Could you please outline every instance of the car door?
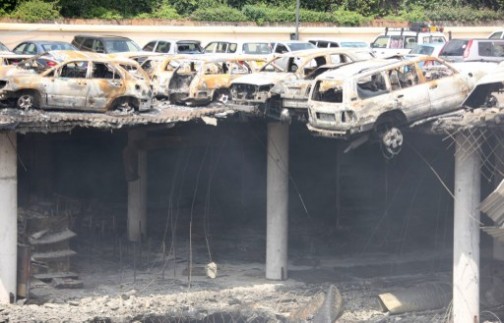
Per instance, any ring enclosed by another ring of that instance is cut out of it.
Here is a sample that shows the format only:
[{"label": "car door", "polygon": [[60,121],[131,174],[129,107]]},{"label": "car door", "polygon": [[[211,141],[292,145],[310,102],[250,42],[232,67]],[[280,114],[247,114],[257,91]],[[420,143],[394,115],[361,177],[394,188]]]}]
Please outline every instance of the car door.
[{"label": "car door", "polygon": [[148,43],[141,49],[144,51],[154,52],[156,48],[156,41],[152,41]]},{"label": "car door", "polygon": [[87,109],[92,110],[103,111],[107,109],[112,100],[120,96],[124,93],[125,84],[117,68],[112,65],[113,64],[102,62],[92,62],[90,67],[91,73],[88,82]]},{"label": "car door", "polygon": [[171,43],[166,41],[159,41],[155,50],[155,52],[160,53],[169,53],[171,50]]},{"label": "car door", "polygon": [[50,108],[72,109],[76,109],[78,110],[86,108],[86,102],[88,91],[88,81],[87,77],[89,64],[88,61],[72,61],[61,66],[53,76],[44,79],[44,86],[46,93],[47,103]]},{"label": "car door", "polygon": [[14,53],[19,54],[25,54],[25,52],[24,52],[27,45],[27,43],[23,42],[25,43],[22,43],[16,46],[13,50]]},{"label": "car door", "polygon": [[391,93],[391,101],[392,99],[394,109],[399,109],[404,113],[408,121],[414,121],[428,116],[431,112],[431,102],[429,96],[429,85],[425,83],[419,75],[419,71],[414,63],[404,65],[388,68],[387,73],[390,85]]},{"label": "car door", "polygon": [[460,108],[470,90],[469,85],[463,78],[462,75],[454,70],[449,66],[440,61],[430,58],[423,61],[421,65],[421,69],[425,77],[428,88],[429,97],[431,102],[432,115],[435,115],[447,112]]}]

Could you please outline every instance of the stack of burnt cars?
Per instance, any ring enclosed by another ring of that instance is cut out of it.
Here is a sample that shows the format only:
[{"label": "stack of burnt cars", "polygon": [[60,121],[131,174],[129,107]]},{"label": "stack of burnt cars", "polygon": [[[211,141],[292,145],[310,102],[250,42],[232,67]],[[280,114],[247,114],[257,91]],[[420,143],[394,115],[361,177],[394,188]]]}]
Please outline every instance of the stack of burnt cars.
[{"label": "stack of burnt cars", "polygon": [[[376,135],[389,153],[394,154],[400,150],[403,140],[401,127],[405,125],[464,107],[491,106],[497,105],[493,93],[502,89],[501,65],[497,62],[481,62],[449,63],[435,57],[416,55],[375,58],[373,48],[364,47],[348,48],[341,47],[317,48],[309,42],[242,42],[214,41],[207,45],[209,53],[204,53],[198,41],[182,41],[158,40],[150,42],[142,49],[126,37],[77,35],[73,43],[79,50],[51,50],[29,58],[19,56],[10,61],[7,55],[0,67],[0,100],[21,109],[39,108],[90,111],[105,111],[138,112],[150,110],[157,100],[167,100],[172,105],[195,106],[219,105],[252,116],[267,117],[282,121],[298,120],[307,123],[310,130],[319,136],[353,138]],[[433,35],[417,32],[414,39],[402,31],[398,36],[418,43],[434,39]],[[390,30],[382,38],[390,41],[396,37]]]}]

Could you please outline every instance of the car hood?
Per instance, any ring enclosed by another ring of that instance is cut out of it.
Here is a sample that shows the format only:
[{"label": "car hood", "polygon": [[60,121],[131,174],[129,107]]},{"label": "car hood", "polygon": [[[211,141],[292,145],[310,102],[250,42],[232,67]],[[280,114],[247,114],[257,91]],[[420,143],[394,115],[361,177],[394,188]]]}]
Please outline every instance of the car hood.
[{"label": "car hood", "polygon": [[[503,86],[504,78],[504,62],[498,65],[492,64],[487,64],[493,66],[493,70],[480,78],[479,79],[466,99],[463,103],[463,106],[468,106],[474,108],[479,107],[484,102],[488,95],[497,90],[502,90]],[[473,63],[476,64],[485,64],[483,63]]]},{"label": "car hood", "polygon": [[255,73],[242,76],[232,81],[232,84],[248,84],[262,86],[262,85],[275,84],[281,80],[296,79],[295,75],[291,73],[267,72],[258,72],[260,73]]},{"label": "car hood", "polygon": [[458,63],[451,63],[450,65],[454,67],[458,72],[464,75],[471,75],[477,81],[489,74],[493,73],[497,70],[501,70],[503,69],[498,63],[494,62],[460,62]]}]

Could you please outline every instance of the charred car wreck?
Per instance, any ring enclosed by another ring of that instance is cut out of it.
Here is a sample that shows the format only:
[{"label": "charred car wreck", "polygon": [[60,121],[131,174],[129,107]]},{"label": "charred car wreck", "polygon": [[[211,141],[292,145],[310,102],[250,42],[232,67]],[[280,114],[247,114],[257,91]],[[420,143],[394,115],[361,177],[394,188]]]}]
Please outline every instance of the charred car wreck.
[{"label": "charred car wreck", "polygon": [[67,61],[41,74],[32,74],[14,75],[0,80],[0,99],[13,102],[17,108],[24,109],[36,108],[47,109],[65,109],[87,111],[98,111],[102,112],[115,109],[129,112],[150,110],[152,102],[152,92],[150,86],[150,81],[145,73],[135,61],[123,59],[77,59]]},{"label": "charred car wreck", "polygon": [[[295,113],[297,108],[304,108],[300,113],[305,115],[307,95],[309,91],[312,77],[343,64],[370,59],[373,57],[370,51],[361,49],[354,50],[350,49],[332,48],[334,49],[319,49],[307,50],[280,55],[268,63],[257,73],[238,78],[233,81],[231,87],[231,107],[236,110],[252,113],[270,115],[276,118],[284,119],[289,116],[289,111],[282,108],[293,108]],[[270,100],[274,95],[276,100]]]},{"label": "charred car wreck", "polygon": [[151,79],[153,89],[153,93],[154,97],[159,98],[165,98],[169,97],[169,83],[174,72],[178,66],[178,60],[185,58],[187,58],[187,55],[160,55],[158,56],[153,56],[149,57],[143,62],[141,66]]},{"label": "charred car wreck", "polygon": [[230,89],[231,81],[245,74],[250,74],[254,72],[265,63],[264,59],[256,57],[237,56],[232,58],[203,58],[184,60],[179,62],[180,64],[174,72],[169,84],[169,93],[170,102],[175,104],[198,105],[205,105],[215,101],[227,102],[230,96]]},{"label": "charred car wreck", "polygon": [[388,154],[397,154],[402,147],[403,137],[400,127],[416,121],[467,107],[472,108],[495,105],[496,101],[492,94],[503,88],[504,68],[494,63],[463,63],[450,65],[441,60],[431,57],[423,57],[410,60],[391,60],[387,61],[373,60],[342,67],[337,70],[331,71],[317,77],[310,92],[308,104],[309,118],[308,128],[317,135],[329,137],[351,138],[361,134],[367,135],[371,130],[375,133]]}]

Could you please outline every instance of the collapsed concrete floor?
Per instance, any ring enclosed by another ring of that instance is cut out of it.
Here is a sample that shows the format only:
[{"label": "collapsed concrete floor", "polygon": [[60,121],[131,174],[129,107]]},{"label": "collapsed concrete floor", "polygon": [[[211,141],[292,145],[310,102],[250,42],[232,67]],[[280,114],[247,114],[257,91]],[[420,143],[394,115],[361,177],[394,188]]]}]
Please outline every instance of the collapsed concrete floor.
[{"label": "collapsed concrete floor", "polygon": [[[285,281],[269,281],[264,278],[266,218],[265,214],[266,156],[264,123],[237,123],[211,127],[192,124],[175,129],[153,130],[149,137],[164,144],[148,152],[148,231],[141,244],[132,245],[125,240],[127,185],[124,175],[122,151],[127,141],[124,131],[112,133],[89,130],[77,130],[72,133],[19,136],[19,204],[24,208],[36,203],[51,204],[57,195],[77,204],[71,227],[77,234],[70,244],[77,254],[71,258],[72,269],[83,283],[82,289],[58,289],[33,281],[27,305],[0,306],[0,320],[38,322],[42,321],[95,322],[271,322],[291,320],[306,312],[317,295],[334,284],[342,294],[341,322],[393,322],[400,319],[404,322],[445,322],[451,313],[449,305],[437,310],[390,315],[382,311],[377,296],[381,293],[418,286],[451,285],[453,225],[452,199],[447,190],[453,190],[453,146],[437,137],[408,133],[406,148],[393,160],[384,160],[378,145],[369,143],[347,154],[342,153],[345,142],[314,138],[302,127],[291,125],[289,224],[289,279]],[[492,268],[500,268],[485,257],[482,262],[483,321],[504,317],[499,294],[490,286],[500,286],[493,277],[504,277]],[[213,279],[198,275],[198,269],[212,261],[217,264],[217,277]],[[491,240],[482,236],[482,254],[490,254]],[[486,174],[484,192],[491,191],[492,176]],[[192,268],[190,281],[186,271]]]}]

